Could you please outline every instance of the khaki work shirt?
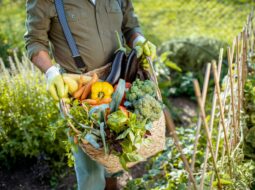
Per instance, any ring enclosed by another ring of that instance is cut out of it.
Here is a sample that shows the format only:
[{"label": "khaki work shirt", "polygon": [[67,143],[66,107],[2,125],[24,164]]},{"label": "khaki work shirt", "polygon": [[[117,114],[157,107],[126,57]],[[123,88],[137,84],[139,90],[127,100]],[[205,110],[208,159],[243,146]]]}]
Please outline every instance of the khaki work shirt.
[{"label": "khaki work shirt", "polygon": [[[80,53],[86,65],[86,72],[102,66],[111,61],[114,54],[118,47],[117,37],[116,36],[115,31],[117,31],[124,36],[126,41],[128,42],[134,33],[141,33],[137,17],[134,13],[134,9],[131,0],[122,0],[121,7],[118,0],[97,0],[95,5],[88,0],[63,0],[67,19],[72,33]],[[69,72],[77,72],[77,68],[72,57],[71,52],[67,43],[58,19],[54,3],[54,0],[27,0],[26,8],[27,12],[26,26],[27,31],[24,37],[27,51],[30,59],[41,50],[49,52],[49,41],[53,46],[53,54],[56,61],[58,63]]]}]

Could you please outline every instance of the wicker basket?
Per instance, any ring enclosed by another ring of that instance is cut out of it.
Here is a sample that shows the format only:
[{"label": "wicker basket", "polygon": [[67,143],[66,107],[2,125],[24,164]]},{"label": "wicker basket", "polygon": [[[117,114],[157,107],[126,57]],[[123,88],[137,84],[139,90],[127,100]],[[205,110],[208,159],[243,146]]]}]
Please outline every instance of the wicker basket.
[{"label": "wicker basket", "polygon": [[[148,137],[148,140],[149,138],[151,143],[146,145],[142,145],[139,151],[138,152],[141,157],[145,160],[163,150],[164,150],[165,146],[165,118],[163,112],[159,120],[153,122],[153,126],[151,130],[150,129],[151,134],[152,135]],[[86,154],[90,156],[90,158],[96,161],[104,166],[108,173],[115,173],[120,171],[123,170],[118,157],[112,154],[106,155],[103,149],[104,148],[98,149],[96,149],[86,141],[84,139],[80,144],[80,146]],[[110,69],[110,65],[107,65],[103,67],[84,74],[84,75],[91,76],[94,72],[98,74],[99,78],[101,78],[101,79],[108,74]],[[65,116],[69,111],[68,105],[67,105],[62,101],[61,100],[60,107],[61,111]],[[70,128],[77,134],[81,133],[71,124],[73,123],[68,123]],[[127,163],[127,167],[131,167],[138,163],[137,162]]]}]

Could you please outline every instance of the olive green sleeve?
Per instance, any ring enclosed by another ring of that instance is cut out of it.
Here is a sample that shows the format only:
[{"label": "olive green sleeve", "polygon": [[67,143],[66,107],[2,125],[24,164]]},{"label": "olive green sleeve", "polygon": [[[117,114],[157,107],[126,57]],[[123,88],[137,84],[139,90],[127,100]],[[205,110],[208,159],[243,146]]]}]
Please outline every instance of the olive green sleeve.
[{"label": "olive green sleeve", "polygon": [[48,32],[50,28],[50,16],[48,11],[50,3],[46,0],[27,0],[26,7],[27,16],[26,21],[26,32],[24,36],[26,49],[27,49],[27,53],[30,60],[31,59],[33,55],[37,54],[40,51],[49,51],[49,45]]},{"label": "olive green sleeve", "polygon": [[123,33],[125,37],[126,41],[129,41],[133,34],[138,33],[142,34],[142,31],[141,31],[137,15],[134,12],[134,8],[131,0],[122,0],[123,21],[122,28]]}]

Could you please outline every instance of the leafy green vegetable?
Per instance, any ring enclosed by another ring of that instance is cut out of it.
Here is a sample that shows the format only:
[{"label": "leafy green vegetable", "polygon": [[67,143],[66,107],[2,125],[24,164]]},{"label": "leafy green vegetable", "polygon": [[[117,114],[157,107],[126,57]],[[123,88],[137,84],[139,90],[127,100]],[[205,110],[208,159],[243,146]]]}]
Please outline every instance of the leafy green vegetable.
[{"label": "leafy green vegetable", "polygon": [[88,141],[95,149],[99,149],[100,147],[100,146],[97,142],[98,138],[94,135],[90,134],[86,134],[84,139]]},{"label": "leafy green vegetable", "polygon": [[108,116],[107,125],[112,130],[118,134],[119,133],[125,130],[128,127],[126,126],[128,119],[128,117],[123,111],[119,110],[117,111],[112,113]]},{"label": "leafy green vegetable", "polygon": [[122,79],[120,79],[118,83],[117,88],[114,93],[113,92],[112,99],[114,101],[111,101],[110,106],[110,111],[111,113],[118,110],[120,104],[122,100],[125,93],[125,81]]},{"label": "leafy green vegetable", "polygon": [[101,124],[100,122],[100,130],[101,138],[103,142],[104,150],[106,155],[109,151],[108,150],[108,148],[106,142],[105,136],[105,132],[104,129],[105,125],[103,121]]},{"label": "leafy green vegetable", "polygon": [[126,138],[129,133],[130,133],[131,129],[129,128],[127,129],[115,139],[118,140]]},{"label": "leafy green vegetable", "polygon": [[120,162],[125,170],[127,162],[134,162],[142,160],[141,156],[139,156],[138,152],[139,150],[142,145],[147,143],[146,138],[144,138],[147,130],[146,129],[146,120],[140,121],[142,120],[137,120],[136,114],[129,112],[129,117],[127,123],[126,123],[128,128],[121,134],[116,138],[123,141],[120,144],[122,148],[122,152],[119,156]]},{"label": "leafy green vegetable", "polygon": [[83,106],[81,106],[78,100],[76,100],[73,102],[73,106],[70,108],[69,117],[71,120],[75,121],[76,126],[78,130],[82,130],[83,131],[85,129],[90,130],[90,126],[92,125],[92,121],[89,118],[89,114],[88,109],[90,108]]}]

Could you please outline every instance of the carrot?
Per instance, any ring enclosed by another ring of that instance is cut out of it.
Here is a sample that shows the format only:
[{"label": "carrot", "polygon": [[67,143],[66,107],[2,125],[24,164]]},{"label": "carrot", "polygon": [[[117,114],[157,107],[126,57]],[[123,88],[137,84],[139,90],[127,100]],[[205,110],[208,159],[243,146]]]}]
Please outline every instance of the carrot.
[{"label": "carrot", "polygon": [[97,105],[98,104],[98,100],[90,99],[86,99],[82,101],[85,102],[91,105]]},{"label": "carrot", "polygon": [[86,99],[82,101],[85,102],[93,106],[97,105],[106,104],[110,103],[112,100],[112,98],[104,98],[100,100],[90,99]]},{"label": "carrot", "polygon": [[86,99],[91,91],[91,88],[94,83],[97,82],[98,78],[99,79],[96,73],[94,73],[92,78],[85,86],[85,88],[82,94],[81,99],[82,100]]},{"label": "carrot", "polygon": [[85,86],[83,86],[77,90],[73,95],[74,98],[79,99],[82,95],[83,92],[85,88]]},{"label": "carrot", "polygon": [[112,98],[105,98],[101,99],[98,103],[98,105],[103,104],[107,104],[111,102],[112,100]]},{"label": "carrot", "polygon": [[78,89],[80,89],[82,87],[83,83],[82,76],[80,76],[78,83]]}]

